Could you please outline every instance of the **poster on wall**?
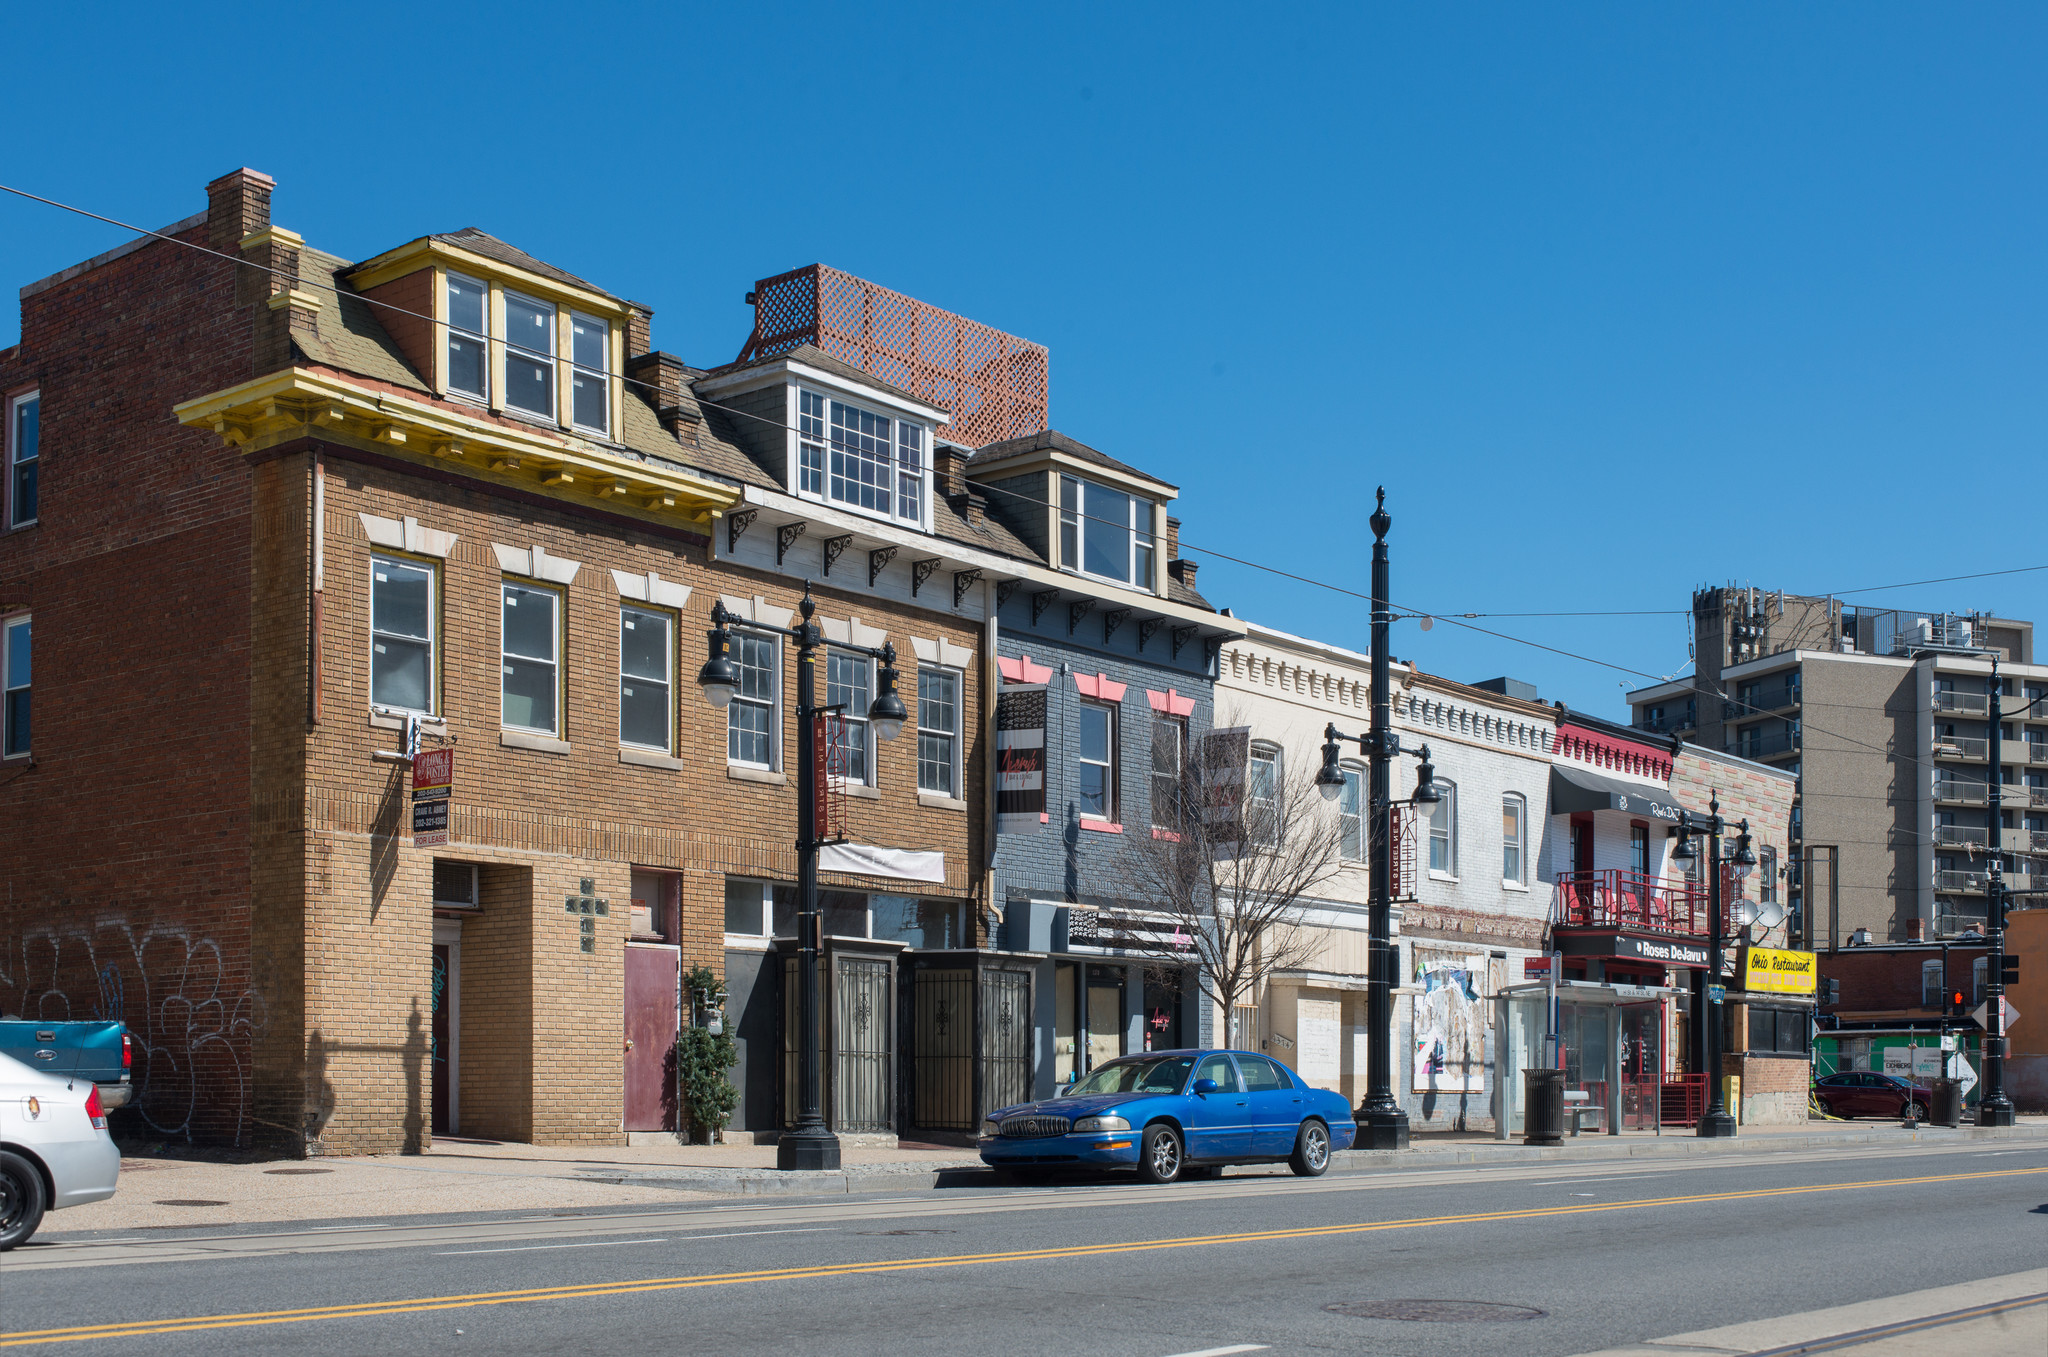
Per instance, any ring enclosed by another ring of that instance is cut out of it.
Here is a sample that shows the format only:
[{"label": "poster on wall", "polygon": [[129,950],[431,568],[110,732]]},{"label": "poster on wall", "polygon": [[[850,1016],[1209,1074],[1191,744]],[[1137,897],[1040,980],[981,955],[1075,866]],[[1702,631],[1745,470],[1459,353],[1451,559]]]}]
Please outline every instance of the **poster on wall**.
[{"label": "poster on wall", "polygon": [[1419,992],[1414,999],[1413,1048],[1414,1092],[1483,1092],[1485,1077],[1485,1018],[1482,991],[1489,957],[1418,946],[1414,948],[1413,984]]},{"label": "poster on wall", "polygon": [[1046,756],[1045,743],[1047,692],[1045,684],[1007,684],[997,697],[996,747],[998,763],[997,832],[1035,834],[1041,829],[1046,809]]}]

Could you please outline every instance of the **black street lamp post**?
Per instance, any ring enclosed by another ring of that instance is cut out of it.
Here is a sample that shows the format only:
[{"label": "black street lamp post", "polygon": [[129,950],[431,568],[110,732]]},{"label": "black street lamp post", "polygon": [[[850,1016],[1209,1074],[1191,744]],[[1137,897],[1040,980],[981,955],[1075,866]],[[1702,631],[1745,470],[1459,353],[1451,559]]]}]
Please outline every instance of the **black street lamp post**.
[{"label": "black street lamp post", "polygon": [[1989,687],[1987,745],[1990,755],[1988,786],[1988,856],[1989,864],[1987,918],[1990,945],[1984,991],[1986,1008],[1982,1059],[1984,1090],[1979,1103],[1979,1126],[1988,1127],[2013,1126],[2016,1109],[2005,1091],[2004,964],[2007,897],[2002,868],[2001,782],[2004,768],[2002,754],[2002,698],[1998,651],[1992,651]]},{"label": "black street lamp post", "polygon": [[[731,616],[720,601],[713,604],[708,659],[697,680],[715,708],[728,709],[742,678],[730,655],[733,629],[795,641],[798,653],[799,801],[798,852],[799,908],[796,921],[798,950],[799,1106],[796,1125],[777,1139],[777,1168],[785,1170],[836,1170],[840,1165],[840,1142],[822,1117],[821,1018],[818,970],[823,934],[817,883],[817,851],[826,838],[820,820],[822,735],[820,717],[836,708],[817,703],[816,656],[823,643],[822,630],[811,620],[816,609],[807,584],[800,608],[802,621],[783,629]],[[835,643],[833,648],[880,660],[876,695],[866,715],[876,736],[893,740],[909,716],[897,691],[894,645],[877,648]]]},{"label": "black street lamp post", "polygon": [[[1407,1115],[1392,1091],[1392,1017],[1391,884],[1392,868],[1390,764],[1402,751],[1398,734],[1391,729],[1390,698],[1388,549],[1385,538],[1392,522],[1384,507],[1383,486],[1370,521],[1374,536],[1371,576],[1372,600],[1370,644],[1372,708],[1370,730],[1364,737],[1341,734],[1333,724],[1326,726],[1323,764],[1315,780],[1324,798],[1334,800],[1343,790],[1345,777],[1338,765],[1339,742],[1355,740],[1368,763],[1368,801],[1370,893],[1368,973],[1368,1088],[1355,1116],[1357,1149],[1406,1149],[1411,1136]],[[1414,803],[1425,807],[1440,801],[1426,745],[1422,748]]]},{"label": "black street lamp post", "polygon": [[[1725,988],[1722,976],[1723,908],[1721,838],[1729,826],[1720,815],[1717,795],[1711,797],[1708,816],[1681,809],[1677,826],[1680,836],[1672,857],[1682,863],[1695,857],[1691,836],[1698,833],[1706,838],[1709,881],[1709,943],[1706,985]],[[1703,1019],[1703,1063],[1709,1083],[1709,1101],[1696,1130],[1702,1138],[1734,1137],[1737,1133],[1736,1118],[1726,1109],[1719,1068],[1723,1006],[1708,1002]],[[1746,819],[1739,823],[1736,851],[1730,861],[1739,884],[1757,864]]]}]

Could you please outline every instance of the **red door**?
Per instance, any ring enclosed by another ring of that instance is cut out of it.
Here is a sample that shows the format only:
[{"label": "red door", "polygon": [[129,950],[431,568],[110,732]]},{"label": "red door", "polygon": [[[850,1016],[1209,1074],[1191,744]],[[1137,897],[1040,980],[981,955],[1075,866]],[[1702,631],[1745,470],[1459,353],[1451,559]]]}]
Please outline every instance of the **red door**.
[{"label": "red door", "polygon": [[679,950],[673,947],[628,945],[625,954],[624,987],[624,1129],[631,1131],[675,1130],[675,1101],[670,1053],[678,1034],[677,992],[679,979]]}]

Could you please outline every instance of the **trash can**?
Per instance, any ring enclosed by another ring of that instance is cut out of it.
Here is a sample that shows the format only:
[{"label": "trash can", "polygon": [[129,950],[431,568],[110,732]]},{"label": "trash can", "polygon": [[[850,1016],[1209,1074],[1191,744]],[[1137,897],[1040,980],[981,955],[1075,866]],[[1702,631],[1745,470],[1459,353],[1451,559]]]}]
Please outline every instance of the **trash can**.
[{"label": "trash can", "polygon": [[1932,1124],[1950,1127],[1959,1127],[1962,1113],[1963,1090],[1961,1081],[1947,1077],[1940,1077],[1934,1081],[1931,1116],[1930,1120]]},{"label": "trash can", "polygon": [[1565,1073],[1562,1069],[1524,1069],[1524,1102],[1525,1144],[1540,1145],[1561,1145],[1565,1128]]}]

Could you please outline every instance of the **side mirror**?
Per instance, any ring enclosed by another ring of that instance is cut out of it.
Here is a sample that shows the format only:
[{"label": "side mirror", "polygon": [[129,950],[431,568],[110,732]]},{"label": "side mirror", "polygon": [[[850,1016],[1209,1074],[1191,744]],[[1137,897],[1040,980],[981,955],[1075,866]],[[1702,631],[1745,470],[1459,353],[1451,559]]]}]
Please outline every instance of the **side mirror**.
[{"label": "side mirror", "polygon": [[1205,1095],[1218,1092],[1220,1088],[1218,1081],[1212,1078],[1203,1078],[1196,1080],[1192,1091],[1197,1095]]}]

